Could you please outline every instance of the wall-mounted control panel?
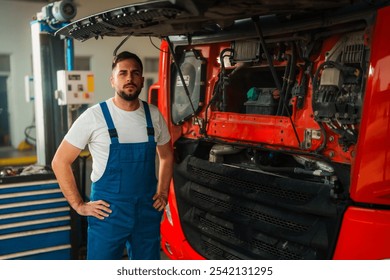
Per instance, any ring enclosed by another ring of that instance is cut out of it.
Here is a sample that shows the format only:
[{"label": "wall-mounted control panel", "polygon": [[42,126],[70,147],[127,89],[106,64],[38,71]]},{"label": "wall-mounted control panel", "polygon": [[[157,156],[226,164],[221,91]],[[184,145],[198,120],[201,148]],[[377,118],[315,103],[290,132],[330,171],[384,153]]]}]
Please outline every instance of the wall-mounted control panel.
[{"label": "wall-mounted control panel", "polygon": [[61,70],[57,72],[57,87],[56,96],[59,105],[67,105],[86,104],[90,104],[94,102],[94,74],[89,71],[71,71]]}]

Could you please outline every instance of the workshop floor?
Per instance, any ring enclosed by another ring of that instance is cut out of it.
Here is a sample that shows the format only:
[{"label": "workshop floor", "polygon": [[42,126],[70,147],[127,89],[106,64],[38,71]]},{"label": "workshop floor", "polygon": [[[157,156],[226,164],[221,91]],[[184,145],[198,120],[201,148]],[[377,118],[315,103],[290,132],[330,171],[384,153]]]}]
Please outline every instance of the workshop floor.
[{"label": "workshop floor", "polygon": [[0,167],[11,166],[29,165],[35,163],[37,159],[35,150],[27,150],[21,151],[12,147],[0,147]]},{"label": "workshop floor", "polygon": [[170,259],[161,249],[161,260],[170,260]]}]

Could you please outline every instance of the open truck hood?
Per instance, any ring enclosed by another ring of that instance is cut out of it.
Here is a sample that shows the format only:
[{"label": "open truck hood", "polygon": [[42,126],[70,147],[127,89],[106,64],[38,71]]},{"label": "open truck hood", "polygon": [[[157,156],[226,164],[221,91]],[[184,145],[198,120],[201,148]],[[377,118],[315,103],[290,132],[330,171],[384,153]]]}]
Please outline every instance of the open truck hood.
[{"label": "open truck hood", "polygon": [[365,1],[343,0],[339,1],[331,0],[314,1],[310,0],[283,0],[279,1],[269,0],[229,0],[225,1],[209,0],[161,0],[157,1],[150,1],[124,6],[99,13],[73,22],[59,30],[56,34],[74,38],[81,41],[106,36],[122,36],[131,34],[135,36],[147,36],[164,37],[174,35],[212,34],[221,30],[225,30],[232,26],[235,20],[250,18],[254,16],[277,15],[288,17],[309,15],[320,12],[332,12],[350,5],[356,5]]}]

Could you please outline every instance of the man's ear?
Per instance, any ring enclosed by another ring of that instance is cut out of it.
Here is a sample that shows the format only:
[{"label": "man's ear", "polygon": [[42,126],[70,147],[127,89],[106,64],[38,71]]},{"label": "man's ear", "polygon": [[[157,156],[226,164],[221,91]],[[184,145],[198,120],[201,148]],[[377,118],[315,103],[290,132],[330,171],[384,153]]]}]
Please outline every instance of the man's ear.
[{"label": "man's ear", "polygon": [[110,79],[110,83],[112,88],[114,88],[113,80],[113,76],[111,74]]}]

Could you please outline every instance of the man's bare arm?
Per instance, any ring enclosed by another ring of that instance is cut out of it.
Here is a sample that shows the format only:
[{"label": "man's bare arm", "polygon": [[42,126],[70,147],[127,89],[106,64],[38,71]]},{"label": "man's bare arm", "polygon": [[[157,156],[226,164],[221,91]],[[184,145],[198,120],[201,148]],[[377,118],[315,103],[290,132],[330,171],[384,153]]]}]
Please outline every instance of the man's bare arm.
[{"label": "man's bare arm", "polygon": [[52,168],[56,176],[57,180],[64,195],[71,207],[79,214],[85,216],[93,216],[100,219],[104,219],[104,217],[108,217],[108,213],[110,213],[109,204],[102,200],[85,203],[82,198],[79,192],[72,169],[72,164],[82,151],[65,140],[63,140],[56,152],[52,161]]},{"label": "man's bare arm", "polygon": [[173,154],[170,142],[163,145],[157,146],[157,151],[159,158],[159,165],[158,182],[157,193],[153,198],[155,201],[153,206],[158,210],[161,211],[166,207],[169,190],[169,188],[173,172]]}]

